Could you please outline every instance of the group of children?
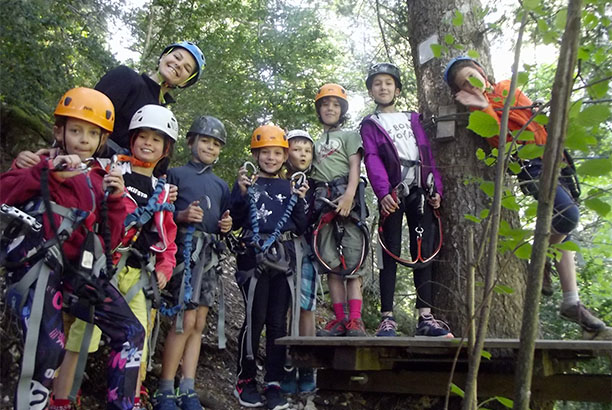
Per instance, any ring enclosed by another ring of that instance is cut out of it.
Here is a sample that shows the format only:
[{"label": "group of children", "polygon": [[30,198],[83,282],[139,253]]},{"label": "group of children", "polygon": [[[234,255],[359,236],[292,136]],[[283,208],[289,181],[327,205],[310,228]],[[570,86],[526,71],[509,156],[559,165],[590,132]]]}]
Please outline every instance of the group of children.
[{"label": "group of children", "polygon": [[[305,130],[286,131],[270,123],[253,131],[250,145],[253,161],[243,164],[232,190],[212,171],[227,140],[226,130],[219,119],[205,115],[196,118],[186,135],[192,157],[186,165],[166,171],[162,163],[169,158],[179,135],[177,120],[164,104],[168,88],[193,85],[199,76],[205,60],[195,45],[183,41],[164,49],[156,75],[136,77],[122,68],[111,72],[100,82],[100,91],[80,87],[64,94],[55,111],[55,150],[20,154],[10,171],[0,175],[0,200],[15,220],[1,255],[10,273],[9,303],[20,319],[25,339],[25,350],[15,409],[45,409],[50,398],[50,410],[69,409],[83,355],[98,348],[102,333],[110,340],[107,409],[140,408],[140,385],[144,379],[156,315],[160,312],[174,319],[164,344],[161,378],[152,402],[156,410],[202,409],[194,385],[201,342],[209,308],[216,303],[225,233],[240,229],[239,242],[232,247],[237,260],[236,281],[245,302],[245,319],[239,334],[237,376],[234,394],[242,406],[277,410],[289,407],[283,393],[315,390],[314,369],[292,367],[285,348],[274,341],[287,334],[289,310],[293,332],[305,336],[315,336],[316,274],[326,274],[334,315],[317,336],[367,336],[362,317],[362,277],[370,240],[365,220],[364,181],[359,177],[362,158],[381,213],[380,239],[384,252],[380,274],[381,320],[375,336],[396,336],[397,324],[393,315],[397,262],[413,268],[419,315],[416,336],[453,338],[449,326],[433,317],[431,261],[441,246],[438,215],[443,193],[442,181],[418,113],[399,112],[394,104],[402,89],[400,70],[390,62],[371,66],[365,83],[377,109],[362,120],[359,133],[342,129],[348,109],[347,91],[338,84],[324,84],[315,97],[315,108],[324,132],[315,141]],[[461,104],[495,114],[485,73],[476,61],[465,58],[452,60],[444,76]],[[565,252],[558,266],[564,292],[561,315],[592,331],[606,326],[579,302],[572,255]],[[561,197],[553,225],[553,244],[562,241],[577,224],[577,212]],[[264,389],[258,389],[256,356],[264,326],[266,338]],[[115,130],[115,142],[130,152],[102,159],[108,135]],[[408,221],[411,259],[401,258],[402,216]],[[117,84],[119,77],[130,84],[142,82],[131,94]],[[182,375],[178,388],[173,384],[180,363]],[[532,180],[539,165],[534,162],[528,167]],[[473,87],[472,77],[481,79],[482,88]],[[133,94],[144,104],[134,109]]]}]

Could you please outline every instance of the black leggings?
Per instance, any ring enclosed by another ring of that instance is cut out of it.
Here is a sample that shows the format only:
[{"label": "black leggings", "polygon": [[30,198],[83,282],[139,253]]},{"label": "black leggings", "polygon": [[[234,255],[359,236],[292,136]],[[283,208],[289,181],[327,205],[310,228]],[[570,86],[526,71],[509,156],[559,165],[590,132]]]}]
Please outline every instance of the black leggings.
[{"label": "black leggings", "polygon": [[[420,195],[411,195],[402,199],[397,210],[386,218],[383,227],[384,240],[387,248],[395,255],[400,255],[402,239],[402,219],[405,214],[408,222],[410,241],[410,252],[413,259],[418,255],[416,228],[420,225],[424,229],[421,247],[421,255],[425,258],[429,257],[433,252],[434,243],[437,238],[437,234],[432,207],[425,201],[423,216],[418,211]],[[383,267],[380,271],[381,312],[389,312],[393,311],[397,264],[393,258],[383,251]],[[432,291],[432,269],[431,264],[426,267],[413,270],[413,279],[417,294],[416,308],[430,307]]]}]

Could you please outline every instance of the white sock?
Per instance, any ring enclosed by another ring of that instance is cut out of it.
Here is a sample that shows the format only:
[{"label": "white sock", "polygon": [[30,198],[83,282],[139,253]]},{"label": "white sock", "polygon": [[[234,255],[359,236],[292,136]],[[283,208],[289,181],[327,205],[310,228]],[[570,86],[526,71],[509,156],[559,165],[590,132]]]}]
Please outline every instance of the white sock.
[{"label": "white sock", "polygon": [[562,306],[570,306],[574,305],[579,302],[579,300],[578,291],[566,291],[568,292],[563,292],[563,297]]}]

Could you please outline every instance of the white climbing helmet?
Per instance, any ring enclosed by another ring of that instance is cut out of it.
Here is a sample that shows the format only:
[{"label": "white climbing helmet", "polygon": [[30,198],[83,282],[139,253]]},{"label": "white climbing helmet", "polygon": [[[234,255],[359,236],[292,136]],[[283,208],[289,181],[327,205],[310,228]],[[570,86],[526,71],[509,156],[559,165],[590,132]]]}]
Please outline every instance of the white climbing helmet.
[{"label": "white climbing helmet", "polygon": [[177,141],[179,132],[178,123],[175,116],[169,109],[159,105],[151,104],[142,107],[134,114],[130,122],[129,129],[131,131],[143,127],[154,129],[162,132],[169,136],[173,141]]}]

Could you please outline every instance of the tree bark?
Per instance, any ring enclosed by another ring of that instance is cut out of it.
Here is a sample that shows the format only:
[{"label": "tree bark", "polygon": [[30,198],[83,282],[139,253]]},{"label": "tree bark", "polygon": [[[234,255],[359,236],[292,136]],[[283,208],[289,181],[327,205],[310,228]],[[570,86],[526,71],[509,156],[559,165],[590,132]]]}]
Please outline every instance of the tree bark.
[{"label": "tree bark", "polygon": [[[471,263],[467,247],[467,227],[475,224],[464,218],[466,214],[479,215],[482,210],[489,208],[491,201],[479,188],[477,183],[464,183],[470,179],[479,178],[490,181],[494,180],[494,169],[477,160],[475,154],[478,148],[491,151],[484,139],[465,129],[466,122],[457,122],[455,138],[448,141],[432,141],[435,158],[443,176],[444,194],[441,211],[444,229],[444,243],[438,262],[434,268],[437,285],[434,295],[435,311],[449,321],[455,335],[467,335],[468,325],[466,294],[466,278]],[[437,34],[441,44],[446,34],[454,35],[455,43],[480,52],[479,62],[491,72],[489,48],[480,23],[470,11],[480,6],[479,0],[445,0],[441,1],[407,0],[408,16],[407,27],[417,82],[419,109],[426,119],[438,114],[440,106],[450,105],[454,103],[449,89],[441,77],[448,59],[466,52],[454,51],[419,66],[418,44],[433,34]],[[525,264],[510,253],[498,254],[497,266],[505,268],[497,272],[499,281],[515,290],[511,295],[494,295],[488,334],[492,337],[518,337],[525,286]],[[503,210],[502,217],[514,227],[519,225],[517,214]],[[463,25],[456,27],[450,22],[457,9],[465,15]],[[476,248],[480,246],[483,241],[484,225],[475,227]],[[476,268],[476,282],[483,282],[485,270],[482,261]],[[482,294],[482,286],[478,286],[480,297],[476,301],[477,310]],[[435,135],[435,129],[429,129],[430,139]],[[457,105],[459,111],[466,111],[463,107]]]}]

